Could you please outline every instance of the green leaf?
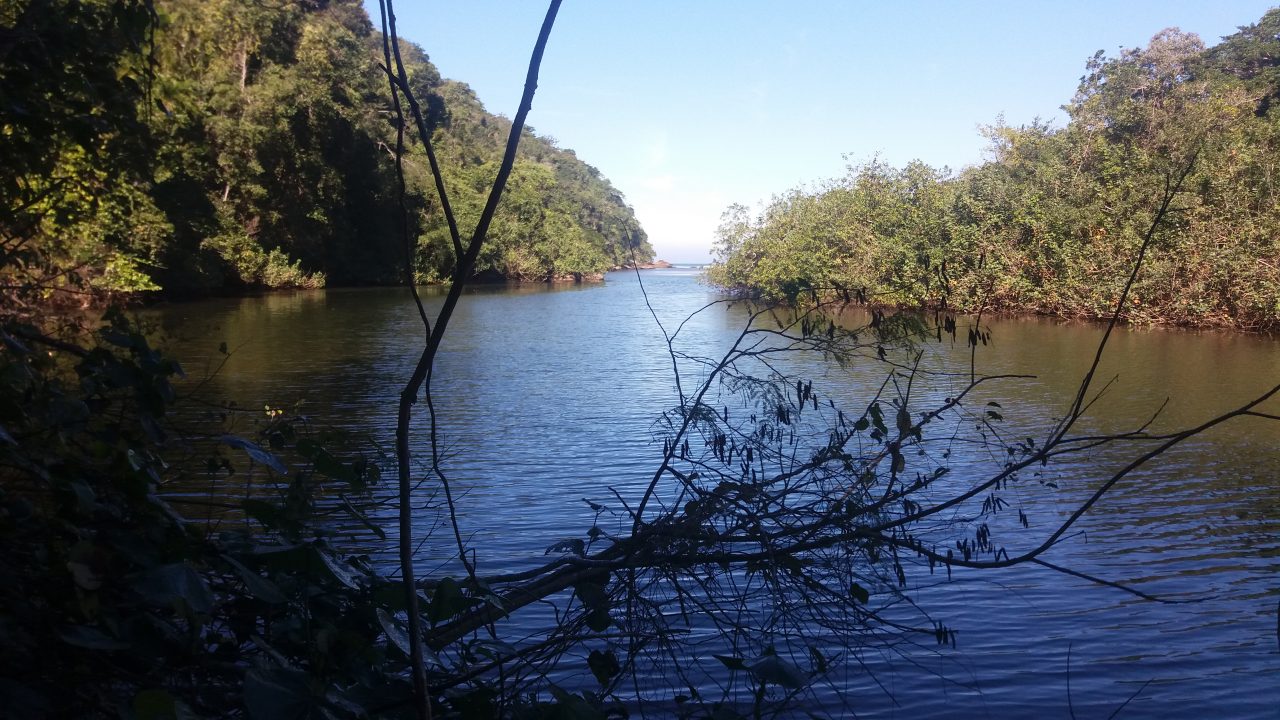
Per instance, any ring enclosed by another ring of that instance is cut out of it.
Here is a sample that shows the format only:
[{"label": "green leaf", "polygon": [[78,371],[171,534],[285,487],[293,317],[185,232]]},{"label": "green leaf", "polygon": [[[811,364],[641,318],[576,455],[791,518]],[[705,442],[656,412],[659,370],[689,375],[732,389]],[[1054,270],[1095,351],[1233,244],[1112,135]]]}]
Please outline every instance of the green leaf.
[{"label": "green leaf", "polygon": [[125,650],[130,648],[129,643],[110,637],[98,629],[85,626],[75,625],[69,627],[60,633],[60,638],[68,644],[87,649],[107,651],[118,650]]},{"label": "green leaf", "polygon": [[235,569],[238,575],[245,584],[251,595],[270,604],[281,604],[287,602],[287,598],[277,585],[268,579],[264,578],[228,555],[222,555],[223,559]]},{"label": "green leaf", "polygon": [[319,547],[313,547],[314,552],[323,565],[338,582],[350,589],[354,590],[359,588],[361,584],[361,576],[347,563],[338,558],[328,551]]},{"label": "green leaf", "polygon": [[442,621],[453,617],[467,608],[468,602],[462,591],[460,584],[452,578],[446,576],[437,586],[432,596],[428,616],[432,624],[436,624]]},{"label": "green leaf", "polygon": [[357,479],[357,475],[350,465],[343,463],[327,451],[322,450],[320,454],[314,459],[315,470],[322,475],[350,484],[355,483]]},{"label": "green leaf", "polygon": [[71,481],[68,485],[76,499],[76,503],[78,511],[85,514],[92,514],[98,506],[96,493],[85,483],[81,481]]},{"label": "green leaf", "polygon": [[378,621],[389,641],[407,657],[411,657],[411,642],[408,634],[384,608],[377,608],[376,613]]},{"label": "green leaf", "polygon": [[734,656],[714,655],[714,657],[731,670],[745,670],[747,669],[744,658]]},{"label": "green leaf", "polygon": [[763,682],[772,683],[790,689],[798,689],[807,684],[808,679],[802,671],[798,668],[775,655],[766,655],[746,667],[748,671]]},{"label": "green leaf", "polygon": [[137,720],[193,720],[197,717],[185,704],[175,698],[168,692],[162,689],[148,689],[140,692],[135,696],[133,704],[134,715]]},{"label": "green leaf", "polygon": [[554,553],[567,553],[582,556],[585,554],[585,542],[580,538],[567,538],[559,541],[551,545],[545,550],[544,555]]},{"label": "green leaf", "polygon": [[574,590],[583,606],[591,608],[608,605],[608,596],[603,586],[599,583],[588,581],[584,581],[574,585]]},{"label": "green leaf", "polygon": [[67,569],[71,572],[73,580],[77,586],[85,590],[98,590],[102,585],[102,579],[92,568],[88,563],[75,561],[70,561],[66,563]]},{"label": "green leaf", "polygon": [[516,655],[519,651],[515,646],[503,641],[497,640],[476,640],[469,648],[477,654],[495,660]]},{"label": "green leaf", "polygon": [[132,334],[113,329],[108,328],[100,331],[100,335],[105,342],[123,348],[133,348],[137,343],[137,338]]},{"label": "green leaf", "polygon": [[887,433],[887,428],[884,423],[882,410],[878,402],[870,405],[868,410],[873,426],[883,434]]},{"label": "green leaf", "polygon": [[339,496],[343,507],[350,515],[375,534],[380,540],[386,540],[386,534],[384,530],[356,508],[354,506],[344,494]]},{"label": "green leaf", "polygon": [[279,474],[284,475],[288,474],[288,468],[278,457],[250,441],[231,435],[223,435],[220,441],[231,447],[241,449],[254,461],[264,465]]},{"label": "green leaf", "polygon": [[245,677],[243,695],[248,716],[257,720],[277,720],[285,718],[301,718],[309,716],[316,707],[317,701],[309,686],[307,674],[301,671],[283,668],[269,669],[255,668],[248,671]]},{"label": "green leaf", "polygon": [[281,509],[274,503],[254,498],[248,498],[243,501],[241,506],[247,516],[259,522],[269,529],[277,528],[282,517]]},{"label": "green leaf", "polygon": [[593,608],[587,617],[587,625],[589,629],[595,632],[603,632],[611,625],[612,621],[607,605],[602,605]]},{"label": "green leaf", "polygon": [[211,613],[214,603],[214,596],[202,577],[191,567],[183,563],[176,563],[151,569],[137,576],[133,585],[135,590],[148,603],[157,607],[167,607],[172,605],[175,600],[181,600],[194,612],[204,614]]},{"label": "green leaf", "polygon": [[622,672],[617,657],[613,651],[606,651],[592,650],[588,658],[588,666],[596,679],[603,686],[608,685],[610,679]]},{"label": "green leaf", "polygon": [[549,689],[557,705],[556,712],[552,717],[561,718],[565,720],[604,720],[607,716],[600,710],[594,707],[583,697],[572,694],[553,684]]},{"label": "green leaf", "polygon": [[[376,613],[379,624],[388,638],[389,642],[399,650],[406,658],[411,657],[411,644],[409,634],[391,614],[382,608],[377,608]],[[421,647],[422,657],[430,664],[440,665],[439,658],[422,642]]]},{"label": "green leaf", "polygon": [[850,596],[856,601],[862,604],[868,603],[870,598],[870,594],[868,590],[856,582],[850,586]]},{"label": "green leaf", "polygon": [[900,435],[906,435],[912,430],[912,424],[910,414],[904,406],[897,409],[896,420],[897,428]]}]

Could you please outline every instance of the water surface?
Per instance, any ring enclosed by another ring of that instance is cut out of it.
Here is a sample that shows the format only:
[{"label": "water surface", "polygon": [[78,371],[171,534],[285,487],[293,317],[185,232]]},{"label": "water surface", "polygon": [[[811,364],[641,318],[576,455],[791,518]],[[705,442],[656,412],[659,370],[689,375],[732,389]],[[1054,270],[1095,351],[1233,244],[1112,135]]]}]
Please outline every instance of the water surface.
[{"label": "water surface", "polygon": [[[1280,650],[1277,630],[1280,572],[1280,433],[1274,424],[1244,418],[1188,442],[1127,479],[1079,525],[1081,532],[1051,551],[1050,561],[1188,604],[1160,604],[1039,567],[910,577],[912,597],[960,633],[956,649],[914,643],[863,653],[847,673],[829,677],[827,712],[872,717],[1105,717],[1128,701],[1119,717],[1280,717]],[[435,382],[448,473],[460,495],[460,522],[484,572],[499,572],[539,563],[548,544],[586,532],[594,515],[583,499],[612,503],[610,487],[631,498],[647,483],[662,452],[653,422],[678,399],[665,343],[633,274],[611,273],[604,285],[473,289],[459,306],[440,356]],[[216,346],[225,341],[232,356],[206,383],[204,393],[248,406],[300,407],[318,421],[390,445],[398,392],[417,356],[423,329],[402,289],[320,291],[172,305],[156,313],[189,373],[199,379],[223,360]],[[1098,378],[1116,381],[1081,427],[1089,431],[1119,431],[1139,426],[1168,398],[1153,432],[1196,423],[1239,404],[1280,380],[1280,343],[1270,339],[1214,333],[1121,329],[1114,338]],[[1102,331],[1095,325],[1008,318],[989,322],[994,342],[977,357],[982,372],[1036,374],[990,391],[1004,409],[1011,432],[1040,433],[1064,412]],[[1036,485],[1015,490],[1040,521],[1065,517],[1113,468],[1118,455],[1103,452],[1067,463],[1054,490]],[[690,270],[643,272],[653,309],[668,329],[716,297]],[[717,307],[697,316],[680,333],[685,350],[717,356],[742,326],[743,310]],[[811,368],[853,401],[881,371]],[[963,372],[969,364],[967,349],[945,343],[930,350],[937,368]],[[449,543],[424,545],[423,571],[449,566]],[[389,530],[395,526],[389,505],[369,509]],[[424,511],[419,532],[432,529],[439,518]],[[425,424],[419,421],[417,453],[425,454]],[[700,371],[686,367],[685,387],[698,382]],[[390,563],[390,552],[368,549]]]}]

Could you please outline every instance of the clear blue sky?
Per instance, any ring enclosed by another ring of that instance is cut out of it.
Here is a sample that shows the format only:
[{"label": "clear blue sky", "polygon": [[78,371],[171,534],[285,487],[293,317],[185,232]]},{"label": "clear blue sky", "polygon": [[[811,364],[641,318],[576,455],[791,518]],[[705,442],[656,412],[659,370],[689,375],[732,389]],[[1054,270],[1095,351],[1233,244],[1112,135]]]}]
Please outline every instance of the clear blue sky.
[{"label": "clear blue sky", "polygon": [[[1014,126],[1039,118],[1062,122],[1061,106],[1072,98],[1087,58],[1100,49],[1113,56],[1120,47],[1144,46],[1157,31],[1172,26],[1199,34],[1208,45],[1261,17],[1275,0],[1008,2],[752,0],[566,0],[551,37],[529,123],[604,172],[635,209],[661,259],[691,262],[707,261],[720,213],[732,202],[752,206],[790,188],[842,175],[848,158],[856,163],[877,154],[897,166],[914,159],[955,169],[982,161],[985,142],[978,130],[1001,117]],[[469,83],[489,111],[511,116],[518,102],[528,58],[546,6],[535,0],[440,2],[399,0],[396,6],[401,36],[421,44],[444,76]],[[365,2],[377,26],[377,2]]]}]

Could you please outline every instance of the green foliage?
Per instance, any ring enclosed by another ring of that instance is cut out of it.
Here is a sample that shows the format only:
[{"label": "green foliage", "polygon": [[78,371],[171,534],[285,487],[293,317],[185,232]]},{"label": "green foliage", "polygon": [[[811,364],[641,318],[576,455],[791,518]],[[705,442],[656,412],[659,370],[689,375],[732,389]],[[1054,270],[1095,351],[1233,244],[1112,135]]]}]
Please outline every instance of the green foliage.
[{"label": "green foliage", "polygon": [[[166,225],[142,187],[149,130],[136,109],[145,106],[150,71],[137,50],[146,44],[152,6],[145,0],[27,0],[7,3],[0,10],[0,31],[6,39],[0,58],[0,158],[0,282],[11,306],[71,299],[93,287],[115,290],[145,289],[149,283],[142,269],[152,260]],[[18,286],[39,291],[23,298],[11,290]]]},{"label": "green foliage", "polygon": [[[515,166],[476,267],[479,278],[531,281],[580,280],[629,262],[633,252],[640,261],[651,261],[654,251],[621,194],[593,167],[527,129],[520,145]],[[434,141],[453,207],[464,235],[476,223],[499,165],[510,126],[509,119],[488,114],[467,85],[442,79],[419,51],[404,55],[412,77],[426,79],[417,95],[433,99],[429,105],[439,112]],[[453,269],[452,248],[443,214],[436,211],[427,160],[420,152],[412,152],[406,160],[406,182],[427,197],[428,212],[419,235],[418,276],[425,278],[445,278]]]},{"label": "green foliage", "polygon": [[0,604],[0,636],[9,650],[0,661],[0,691],[6,710],[17,716],[135,715],[142,717],[223,715],[243,703],[251,717],[278,717],[283,710],[338,716],[353,716],[369,696],[394,705],[407,691],[396,677],[404,661],[389,661],[375,609],[395,609],[374,599],[389,584],[335,553],[311,524],[321,506],[315,493],[337,486],[352,494],[376,480],[376,465],[358,455],[316,462],[320,452],[288,415],[272,414],[254,442],[227,437],[232,456],[216,450],[208,462],[212,481],[222,473],[251,474],[256,467],[282,470],[243,505],[245,523],[192,524],[156,495],[162,485],[180,479],[170,461],[188,465],[166,421],[180,367],[157,352],[122,316],[115,315],[83,345],[45,336],[29,325],[5,324],[0,355],[0,535],[7,551],[0,558],[3,600]]},{"label": "green foliage", "polygon": [[[195,465],[166,420],[175,395],[171,381],[183,372],[120,315],[111,315],[101,330],[78,341],[48,337],[30,325],[7,323],[0,339],[0,539],[7,551],[0,558],[0,635],[8,650],[0,660],[0,702],[16,717],[66,716],[209,717],[244,711],[253,718],[411,716],[396,617],[402,596],[392,582],[370,571],[362,559],[343,557],[328,543],[318,523],[335,512],[359,515],[354,505],[378,479],[376,458],[328,449],[292,415],[271,410],[252,440],[228,435],[208,453],[209,483],[228,476],[255,477],[258,490],[219,523],[189,522],[160,497],[161,488]],[[339,506],[325,500],[342,492]]]},{"label": "green foliage", "polygon": [[265,252],[249,235],[232,231],[207,239],[201,244],[201,248],[214,250],[234,274],[235,280],[245,285],[273,288],[319,288],[325,285],[325,273],[308,273],[301,268],[301,262],[296,260],[291,262],[286,254],[277,247]]},{"label": "green foliage", "polygon": [[768,298],[793,301],[815,291],[829,296],[863,289],[867,300],[888,304],[944,307],[973,313],[987,308],[1097,319],[1112,311],[1167,182],[1194,160],[1193,170],[1174,204],[1170,226],[1158,236],[1123,314],[1128,321],[1273,330],[1280,326],[1280,267],[1276,263],[1280,225],[1271,160],[1280,148],[1280,112],[1272,104],[1280,89],[1274,57],[1280,56],[1279,10],[1206,51],[1197,37],[1169,29],[1156,35],[1146,48],[1123,50],[1118,57],[1094,56],[1068,109],[1070,123],[1060,130],[1038,123],[1017,128],[1000,125],[988,128],[989,161],[955,175],[914,162],[899,170],[874,161],[851,169],[846,177],[815,191],[795,191],[753,217],[742,207],[732,208],[720,230],[712,282]]},{"label": "green foliage", "polygon": [[[245,0],[21,0],[0,10],[0,25],[13,42],[0,59],[0,135],[3,250],[0,269],[18,285],[40,284],[49,293],[140,291],[198,292],[225,286],[314,287],[326,284],[386,284],[403,280],[404,249],[397,220],[401,210],[390,150],[396,142],[381,61],[381,41],[358,0],[317,3],[256,3]],[[590,277],[628,259],[632,246],[643,261],[653,257],[642,231],[620,194],[590,166],[531,132],[524,142],[513,200],[500,211],[496,244],[477,271],[510,279],[542,280]],[[487,113],[466,85],[442,79],[420,48],[405,46],[406,63],[445,161],[464,233],[478,216],[482,190],[492,181],[510,123]],[[412,146],[406,161],[408,230],[421,249],[416,275],[436,282],[449,276],[454,260],[424,154]]]}]

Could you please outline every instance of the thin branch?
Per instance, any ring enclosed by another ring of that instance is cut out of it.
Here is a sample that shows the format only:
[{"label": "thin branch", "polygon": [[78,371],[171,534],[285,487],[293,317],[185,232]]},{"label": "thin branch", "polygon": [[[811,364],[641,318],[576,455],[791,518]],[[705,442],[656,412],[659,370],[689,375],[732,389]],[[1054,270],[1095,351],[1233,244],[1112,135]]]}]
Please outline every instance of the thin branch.
[{"label": "thin branch", "polygon": [[[561,0],[552,0],[534,48],[519,109],[514,120],[503,161],[465,253],[444,182],[419,104],[411,89],[399,48],[393,0],[379,0],[382,4],[384,35],[384,61],[394,58],[395,73],[388,72],[389,80],[405,98],[414,117],[419,137],[426,151],[440,201],[448,223],[456,257],[453,281],[433,327],[418,302],[426,333],[426,343],[417,363],[400,396],[397,417],[396,447],[399,492],[400,566],[407,605],[416,712],[420,720],[430,720],[432,712],[430,694],[426,682],[421,650],[423,637],[413,560],[412,532],[413,528],[410,429],[413,407],[425,383],[431,426],[432,466],[444,489],[452,528],[460,559],[473,579],[475,575],[474,563],[468,560],[457,517],[455,501],[446,476],[441,472],[436,413],[432,402],[430,381],[435,358],[453,312],[474,266],[515,161],[516,151],[537,84],[540,64]],[[406,270],[408,283],[417,301],[411,265]],[[397,142],[397,172],[402,173],[399,162],[404,143]],[[407,246],[406,253],[412,259],[412,248]],[[398,98],[394,106],[400,113]],[[404,126],[402,113],[398,125]]]},{"label": "thin branch", "polygon": [[1198,149],[1192,155],[1181,171],[1176,180],[1171,182],[1166,177],[1166,186],[1160,206],[1155,214],[1149,227],[1144,236],[1129,276],[1123,288],[1103,336],[1096,349],[1094,358],[1081,383],[1069,412],[1064,416],[1060,424],[1050,436],[1052,440],[1060,440],[1082,415],[1084,403],[1094,376],[1100,364],[1109,339],[1123,314],[1128,297],[1144,264],[1145,256],[1157,232],[1170,210],[1170,206],[1194,167],[1198,158]]}]

